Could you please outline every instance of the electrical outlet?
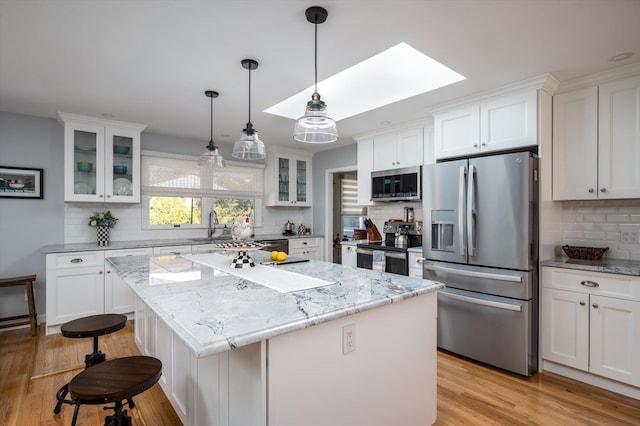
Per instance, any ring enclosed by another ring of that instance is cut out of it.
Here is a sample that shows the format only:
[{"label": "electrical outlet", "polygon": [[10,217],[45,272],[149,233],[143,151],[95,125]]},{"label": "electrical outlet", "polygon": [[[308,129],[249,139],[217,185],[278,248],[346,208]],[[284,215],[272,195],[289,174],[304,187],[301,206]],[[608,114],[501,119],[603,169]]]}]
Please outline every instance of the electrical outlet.
[{"label": "electrical outlet", "polygon": [[343,327],[343,354],[347,354],[351,352],[355,351],[356,347],[355,324],[350,324]]},{"label": "electrical outlet", "polygon": [[632,244],[639,244],[640,242],[639,238],[640,234],[638,231],[624,231],[622,232],[621,233],[621,240],[620,238],[621,243]]}]

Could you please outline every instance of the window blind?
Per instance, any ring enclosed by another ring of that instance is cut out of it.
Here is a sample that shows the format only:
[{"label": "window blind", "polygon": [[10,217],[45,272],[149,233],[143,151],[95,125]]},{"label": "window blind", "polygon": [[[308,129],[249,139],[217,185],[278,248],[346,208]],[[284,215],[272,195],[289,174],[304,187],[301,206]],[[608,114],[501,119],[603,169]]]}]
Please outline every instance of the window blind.
[{"label": "window blind", "polygon": [[357,175],[353,174],[344,174],[341,180],[341,215],[348,216],[361,215],[362,208],[358,204],[357,181]]},{"label": "window blind", "polygon": [[259,164],[240,164],[228,161],[225,168],[217,169],[212,173],[206,168],[199,168],[197,164],[198,158],[193,156],[163,153],[151,151],[142,151],[141,162],[141,192],[148,195],[169,196],[190,196],[197,197],[253,199],[264,197],[264,166]]}]

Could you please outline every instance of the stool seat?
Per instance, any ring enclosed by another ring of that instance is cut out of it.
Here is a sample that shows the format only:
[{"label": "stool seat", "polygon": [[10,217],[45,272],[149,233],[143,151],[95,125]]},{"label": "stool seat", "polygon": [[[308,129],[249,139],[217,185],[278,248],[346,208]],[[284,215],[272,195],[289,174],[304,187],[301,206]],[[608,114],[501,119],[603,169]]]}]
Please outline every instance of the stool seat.
[{"label": "stool seat", "polygon": [[64,337],[71,338],[82,338],[95,337],[112,333],[125,327],[127,320],[126,315],[118,314],[100,314],[81,318],[67,322],[61,326],[61,333]]},{"label": "stool seat", "polygon": [[[33,288],[33,283],[36,279],[36,275],[30,275],[28,276],[6,278],[0,278],[0,288],[18,286],[25,286],[26,294],[27,294],[28,314],[1,318],[0,321],[9,322],[5,324],[0,324],[0,328],[4,328],[30,324],[32,335],[37,335],[37,316]],[[27,320],[16,322],[15,320],[23,319],[28,318]]]},{"label": "stool seat", "polygon": [[95,365],[81,372],[70,381],[68,389],[72,399],[81,404],[102,404],[121,401],[134,396],[148,389],[158,381],[161,375],[162,365],[161,361],[155,358],[146,356],[130,356],[106,361]]}]

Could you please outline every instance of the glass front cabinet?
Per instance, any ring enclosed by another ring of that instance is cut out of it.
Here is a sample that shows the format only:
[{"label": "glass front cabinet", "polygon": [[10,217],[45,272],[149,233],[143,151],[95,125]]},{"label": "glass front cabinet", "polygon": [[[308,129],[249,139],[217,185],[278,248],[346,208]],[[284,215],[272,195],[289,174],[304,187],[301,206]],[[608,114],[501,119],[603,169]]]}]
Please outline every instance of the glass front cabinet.
[{"label": "glass front cabinet", "polygon": [[64,201],[84,202],[140,203],[140,134],[147,126],[138,124],[114,121],[63,113],[58,113],[59,119],[64,127]]},{"label": "glass front cabinet", "polygon": [[307,207],[311,206],[311,157],[295,155],[275,154],[269,158],[267,166],[268,170],[270,187],[267,191],[267,206],[286,206]]}]

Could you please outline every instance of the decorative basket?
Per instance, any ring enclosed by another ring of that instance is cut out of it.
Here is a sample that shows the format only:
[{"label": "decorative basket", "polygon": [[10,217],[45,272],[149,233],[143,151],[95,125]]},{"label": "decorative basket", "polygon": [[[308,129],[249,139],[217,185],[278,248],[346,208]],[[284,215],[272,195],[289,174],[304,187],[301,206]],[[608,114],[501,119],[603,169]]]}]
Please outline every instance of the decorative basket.
[{"label": "decorative basket", "polygon": [[566,255],[570,258],[588,260],[597,260],[601,259],[604,254],[609,248],[607,247],[602,248],[594,247],[584,247],[564,245],[562,248]]}]

